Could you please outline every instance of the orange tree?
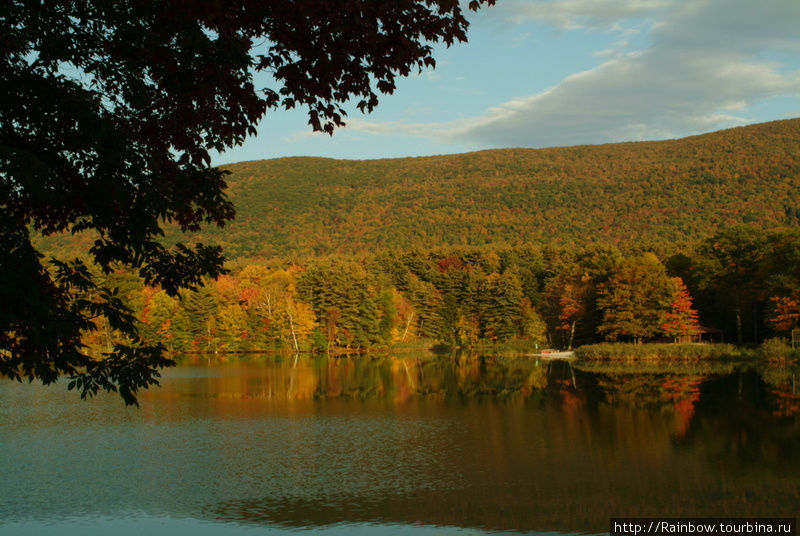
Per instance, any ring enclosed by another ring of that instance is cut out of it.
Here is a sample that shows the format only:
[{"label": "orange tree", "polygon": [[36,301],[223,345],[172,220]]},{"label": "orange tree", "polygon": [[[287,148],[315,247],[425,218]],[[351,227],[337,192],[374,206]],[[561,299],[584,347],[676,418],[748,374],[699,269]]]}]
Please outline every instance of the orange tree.
[{"label": "orange tree", "polygon": [[778,296],[769,298],[773,306],[773,311],[770,320],[776,330],[780,332],[787,332],[800,327],[800,293],[797,293],[793,296]]},{"label": "orange tree", "polygon": [[[396,78],[434,65],[431,43],[465,41],[468,24],[458,0],[286,0],[226,2],[175,0],[8,0],[0,4],[0,305],[0,374],[50,383],[65,373],[84,396],[103,390],[119,391],[126,403],[135,403],[137,389],[156,382],[159,367],[168,364],[159,345],[139,345],[133,317],[111,289],[102,288],[82,261],[45,261],[31,243],[30,233],[93,231],[96,235],[85,255],[106,274],[119,266],[138,273],[147,284],[158,285],[174,297],[180,289],[198,287],[203,277],[222,273],[222,250],[206,245],[165,247],[158,241],[164,222],[174,222],[184,231],[198,230],[202,224],[222,225],[234,216],[234,208],[225,196],[225,172],[210,166],[210,154],[242,143],[269,108],[307,106],[312,128],[330,133],[343,121],[348,100],[362,111],[371,111],[378,103],[378,93],[392,93]],[[81,331],[92,330],[98,315],[130,339],[99,359],[91,359],[80,345]],[[259,71],[271,72],[275,87],[256,88],[253,75]],[[468,7],[475,9],[494,0],[473,0]]]},{"label": "orange tree", "polygon": [[665,335],[677,339],[683,336],[690,336],[698,333],[700,329],[698,312],[693,306],[691,295],[680,277],[673,277],[671,280],[673,287],[673,296],[671,305],[669,310],[665,312],[663,324],[660,327],[660,331]]}]

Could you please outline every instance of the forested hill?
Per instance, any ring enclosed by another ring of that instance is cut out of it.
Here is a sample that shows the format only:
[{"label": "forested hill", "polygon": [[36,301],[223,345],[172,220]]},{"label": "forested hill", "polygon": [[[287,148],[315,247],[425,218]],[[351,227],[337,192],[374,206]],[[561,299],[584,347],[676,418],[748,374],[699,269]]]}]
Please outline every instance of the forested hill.
[{"label": "forested hill", "polygon": [[637,244],[667,248],[705,238],[721,228],[743,222],[766,228],[800,224],[800,118],[737,128],[676,140],[540,149],[505,149],[444,156],[356,161],[300,157],[230,164],[229,193],[237,208],[237,219],[223,229],[210,229],[189,238],[190,242],[213,242],[223,245],[229,258],[317,254],[394,247],[527,242],[570,246],[594,243]]}]

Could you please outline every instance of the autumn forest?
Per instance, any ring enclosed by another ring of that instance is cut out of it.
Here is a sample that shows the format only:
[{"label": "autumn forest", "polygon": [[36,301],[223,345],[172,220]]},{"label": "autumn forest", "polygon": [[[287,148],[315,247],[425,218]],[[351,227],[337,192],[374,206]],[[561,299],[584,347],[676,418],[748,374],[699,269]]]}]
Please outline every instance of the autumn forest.
[{"label": "autumn forest", "polygon": [[[293,158],[229,165],[228,192],[238,211],[233,224],[186,237],[171,227],[164,240],[222,244],[230,271],[197,291],[171,296],[161,289],[143,286],[135,276],[121,271],[105,276],[138,319],[143,340],[163,343],[172,351],[227,352],[270,350],[353,350],[427,341],[458,347],[486,344],[569,348],[599,341],[658,342],[709,340],[756,344],[773,337],[787,337],[800,320],[800,119],[749,126],[680,140],[534,150],[514,149],[436,157],[359,161]],[[92,236],[40,238],[42,251],[69,255],[80,250]],[[116,336],[107,326],[98,326],[89,343],[104,349]]]}]

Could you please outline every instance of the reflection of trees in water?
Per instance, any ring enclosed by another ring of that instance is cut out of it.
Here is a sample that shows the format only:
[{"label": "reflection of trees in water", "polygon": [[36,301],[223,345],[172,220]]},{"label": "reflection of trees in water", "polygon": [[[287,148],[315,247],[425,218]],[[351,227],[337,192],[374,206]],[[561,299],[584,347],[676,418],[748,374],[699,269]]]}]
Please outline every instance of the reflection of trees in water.
[{"label": "reflection of trees in water", "polygon": [[594,374],[594,383],[602,393],[602,402],[617,407],[622,406],[641,409],[656,409],[666,414],[672,415],[674,423],[673,431],[676,436],[681,437],[685,435],[695,413],[695,405],[700,398],[702,385],[708,378],[707,376],[662,373],[658,374]]},{"label": "reflection of trees in water", "polygon": [[[465,404],[455,413],[452,405],[432,403],[430,413],[457,424],[444,444],[426,444],[427,469],[434,481],[456,481],[459,485],[376,493],[364,489],[330,490],[323,500],[299,496],[267,497],[216,505],[209,516],[227,521],[288,526],[321,526],[344,522],[409,523],[471,527],[492,530],[605,532],[609,515],[741,516],[794,515],[800,505],[800,471],[795,453],[780,464],[784,442],[800,440],[800,429],[771,420],[769,402],[757,376],[750,373],[738,374],[715,377],[678,375],[602,375],[577,372],[574,388],[568,366],[558,365],[545,373],[546,383],[532,403]],[[478,392],[493,383],[477,384],[476,372],[485,373],[495,364],[477,361],[446,364],[424,363],[427,373],[440,375],[430,385],[447,385],[446,375]],[[495,373],[491,378],[517,377],[516,372]],[[530,373],[541,379],[532,368],[522,381],[530,385]],[[759,456],[741,457],[756,446]],[[764,435],[757,441],[752,437],[760,428]],[[638,398],[632,394],[636,387],[644,393]],[[415,467],[405,467],[413,480]],[[403,375],[403,365],[393,365]]]},{"label": "reflection of trees in water", "polygon": [[[608,372],[591,372],[566,362],[462,355],[455,357],[379,357],[339,358],[315,357],[250,359],[221,366],[231,372],[206,379],[208,392],[214,398],[276,401],[349,400],[377,400],[398,404],[424,400],[466,403],[494,401],[544,409],[557,415],[563,426],[577,427],[574,433],[608,443],[642,441],[642,449],[672,449],[671,442],[684,449],[699,449],[734,475],[753,465],[800,475],[800,451],[796,445],[800,432],[800,399],[795,373],[792,369],[770,369],[760,372],[741,368],[731,373],[714,374],[701,367],[694,374],[682,364],[679,372],[641,373],[634,367],[616,366]],[[652,439],[665,436],[669,442]],[[651,429],[656,422],[661,429]],[[644,428],[643,421],[652,421]]]},{"label": "reflection of trees in water", "polygon": [[[553,399],[568,406],[582,404],[587,411],[596,411],[599,404],[657,410],[674,416],[674,433],[679,437],[685,435],[693,419],[702,392],[712,380],[729,377],[742,378],[733,363],[684,363],[610,364],[580,363],[575,366],[568,362],[487,356],[460,356],[424,357],[363,356],[354,358],[310,357],[276,357],[224,360],[216,364],[230,373],[208,378],[208,388],[214,398],[284,400],[304,400],[341,398],[361,400],[378,399],[399,403],[414,399],[469,400],[478,399],[515,400],[541,404],[546,399]],[[800,375],[795,367],[765,367],[757,373],[769,387],[761,403],[768,405],[775,416],[791,417],[800,414]]]},{"label": "reflection of trees in water", "polygon": [[[711,373],[707,370],[640,372],[633,367],[594,372],[566,363],[490,357],[417,357],[313,358],[254,360],[220,367],[208,381],[209,394],[223,392],[252,401],[223,401],[229,411],[246,412],[257,421],[268,411],[303,415],[292,422],[283,451],[295,452],[297,467],[263,488],[208,507],[211,518],[257,525],[318,526],[344,522],[419,523],[500,530],[605,532],[610,515],[741,516],[794,515],[800,508],[799,417],[775,418],[774,386],[752,371]],[[234,461],[241,467],[259,467],[261,449],[236,449],[234,445],[223,450],[254,458]]]},{"label": "reflection of trees in water", "polygon": [[696,406],[696,417],[685,439],[684,445],[690,448],[701,449],[710,460],[714,459],[724,473],[745,478],[760,478],[765,470],[785,478],[800,479],[800,451],[797,447],[800,436],[800,420],[795,412],[793,417],[782,414],[782,400],[774,387],[765,382],[763,376],[751,369],[742,369],[734,374],[713,378],[703,384],[700,397]]},{"label": "reflection of trees in water", "polygon": [[[282,359],[258,359],[228,363],[231,373],[208,379],[208,390],[217,398],[286,401],[336,400],[378,400],[398,404],[424,400],[466,403],[495,400],[553,412],[564,426],[576,427],[573,433],[602,442],[642,442],[642,448],[652,451],[672,449],[672,443],[684,449],[699,449],[734,475],[753,465],[800,474],[800,449],[795,448],[800,434],[798,423],[800,400],[792,370],[766,370],[762,374],[741,368],[731,373],[713,374],[701,365],[694,374],[684,363],[674,372],[639,372],[636,367],[615,366],[603,372],[591,372],[566,362],[462,355],[455,357],[370,357],[348,358],[306,357]],[[668,437],[668,442],[654,439]]]},{"label": "reflection of trees in water", "polygon": [[769,386],[774,402],[773,414],[777,417],[790,417],[800,415],[800,365],[785,366],[774,364],[770,364],[763,367],[759,372],[764,380]]},{"label": "reflection of trees in water", "polygon": [[672,427],[671,434],[676,446],[702,453],[730,477],[743,477],[753,467],[760,475],[767,468],[776,474],[800,476],[800,449],[796,449],[800,435],[800,398],[796,381],[792,384],[792,372],[771,370],[768,374],[760,374],[750,367],[740,367],[729,373],[712,374],[636,373],[589,373],[589,378],[600,394],[597,399],[601,405],[655,412],[671,417]]},{"label": "reflection of trees in water", "polygon": [[208,379],[208,388],[214,398],[228,398],[280,400],[297,400],[342,398],[363,400],[380,399],[401,402],[416,398],[468,400],[481,398],[511,400],[536,398],[546,391],[555,396],[564,391],[576,391],[574,372],[568,363],[475,356],[471,357],[405,358],[361,356],[356,358],[313,357],[252,359],[219,363],[220,368],[229,372]]},{"label": "reflection of trees in water", "polygon": [[676,418],[676,434],[680,437],[685,436],[695,412],[695,404],[700,398],[700,386],[707,379],[701,375],[697,377],[684,377],[666,378],[662,383],[662,392],[665,398],[672,403]]},{"label": "reflection of trees in water", "polygon": [[772,393],[776,400],[773,415],[780,417],[789,417],[800,414],[800,393],[796,381],[793,380],[791,384],[788,383],[772,387]]}]

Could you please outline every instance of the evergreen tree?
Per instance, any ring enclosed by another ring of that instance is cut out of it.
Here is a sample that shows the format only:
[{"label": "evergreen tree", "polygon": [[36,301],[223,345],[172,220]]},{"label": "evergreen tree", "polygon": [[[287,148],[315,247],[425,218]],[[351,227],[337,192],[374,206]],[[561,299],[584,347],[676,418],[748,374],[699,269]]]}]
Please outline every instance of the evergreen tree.
[{"label": "evergreen tree", "polygon": [[183,307],[188,319],[189,328],[193,336],[201,343],[199,348],[208,350],[212,342],[211,321],[215,317],[218,308],[217,301],[208,287],[204,286],[196,292],[190,292],[185,294],[183,302]]},{"label": "evergreen tree", "polygon": [[483,332],[485,337],[496,342],[503,342],[519,334],[522,317],[521,303],[522,299],[522,286],[516,274],[512,270],[502,274],[493,274],[486,280],[487,298],[482,313]]}]

